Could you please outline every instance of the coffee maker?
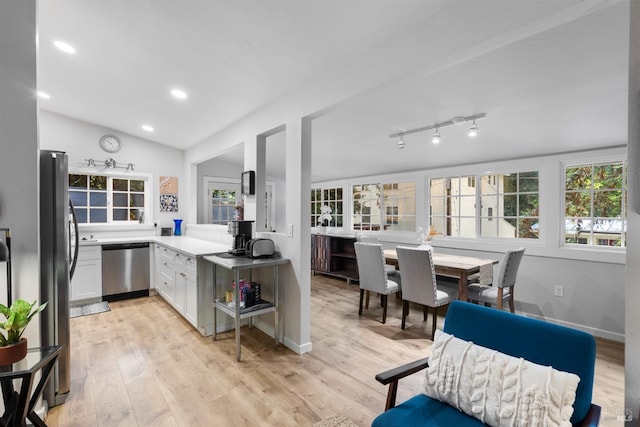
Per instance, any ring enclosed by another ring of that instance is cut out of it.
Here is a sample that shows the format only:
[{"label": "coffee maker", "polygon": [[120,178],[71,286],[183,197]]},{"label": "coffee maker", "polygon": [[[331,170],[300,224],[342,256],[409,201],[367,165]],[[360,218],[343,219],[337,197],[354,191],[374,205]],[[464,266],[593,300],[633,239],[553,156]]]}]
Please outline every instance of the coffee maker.
[{"label": "coffee maker", "polygon": [[255,221],[228,221],[228,233],[233,236],[233,243],[232,247],[229,251],[230,254],[240,256],[245,255],[245,246],[248,241],[252,238],[252,223]]}]

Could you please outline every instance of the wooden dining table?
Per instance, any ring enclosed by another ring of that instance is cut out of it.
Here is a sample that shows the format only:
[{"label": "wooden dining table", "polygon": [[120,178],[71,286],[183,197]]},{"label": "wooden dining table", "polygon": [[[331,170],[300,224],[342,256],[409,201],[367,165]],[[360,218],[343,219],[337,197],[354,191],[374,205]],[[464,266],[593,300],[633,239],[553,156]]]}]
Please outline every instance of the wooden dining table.
[{"label": "wooden dining table", "polygon": [[[458,278],[459,293],[458,300],[467,301],[467,287],[469,283],[469,277],[480,272],[481,268],[486,265],[493,265],[499,262],[493,259],[472,257],[432,252],[436,275]],[[384,249],[385,263],[395,265],[396,269],[399,269],[398,259],[397,254],[395,249]]]}]

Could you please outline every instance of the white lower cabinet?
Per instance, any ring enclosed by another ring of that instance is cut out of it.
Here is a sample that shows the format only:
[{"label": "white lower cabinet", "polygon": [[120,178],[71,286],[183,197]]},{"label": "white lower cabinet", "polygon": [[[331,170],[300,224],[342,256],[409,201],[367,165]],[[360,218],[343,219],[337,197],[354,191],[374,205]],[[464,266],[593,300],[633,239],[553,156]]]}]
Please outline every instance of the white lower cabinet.
[{"label": "white lower cabinet", "polygon": [[184,315],[192,324],[196,324],[198,315],[198,295],[197,282],[194,276],[188,273],[184,273],[185,297],[185,306]]},{"label": "white lower cabinet", "polygon": [[102,255],[101,246],[97,245],[90,246],[80,246],[78,252],[78,256],[73,278],[71,281],[71,293],[70,300],[75,301],[89,299],[102,298]]},{"label": "white lower cabinet", "polygon": [[210,270],[212,270],[210,263],[193,256],[156,244],[155,249],[156,266],[155,275],[155,283],[157,292],[186,319],[204,335],[210,335],[212,331],[212,315],[210,311],[212,296],[212,283]]}]

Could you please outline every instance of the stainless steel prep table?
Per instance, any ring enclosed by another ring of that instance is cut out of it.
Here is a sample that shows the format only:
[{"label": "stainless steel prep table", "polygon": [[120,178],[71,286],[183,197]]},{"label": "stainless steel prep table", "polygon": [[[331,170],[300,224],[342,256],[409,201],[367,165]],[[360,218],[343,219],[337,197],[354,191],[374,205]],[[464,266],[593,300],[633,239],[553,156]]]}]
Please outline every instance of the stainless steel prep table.
[{"label": "stainless steel prep table", "polygon": [[[216,340],[217,330],[217,309],[233,318],[235,326],[236,354],[237,361],[241,360],[241,351],[240,324],[241,320],[246,318],[251,319],[252,317],[271,312],[274,312],[274,335],[276,346],[279,342],[279,301],[278,297],[279,273],[279,266],[285,264],[289,263],[289,259],[278,256],[270,258],[253,259],[248,257],[231,255],[226,252],[210,255],[203,258],[212,263],[214,267],[213,276],[214,280],[213,289],[213,303],[214,313],[213,339]],[[273,302],[270,306],[254,310],[249,309],[241,310],[240,303],[240,296],[238,292],[234,299],[234,310],[225,303],[217,300],[217,273],[216,268],[219,266],[232,271],[234,282],[239,285],[240,279],[240,271],[266,267],[273,267],[274,274],[273,297]]]}]

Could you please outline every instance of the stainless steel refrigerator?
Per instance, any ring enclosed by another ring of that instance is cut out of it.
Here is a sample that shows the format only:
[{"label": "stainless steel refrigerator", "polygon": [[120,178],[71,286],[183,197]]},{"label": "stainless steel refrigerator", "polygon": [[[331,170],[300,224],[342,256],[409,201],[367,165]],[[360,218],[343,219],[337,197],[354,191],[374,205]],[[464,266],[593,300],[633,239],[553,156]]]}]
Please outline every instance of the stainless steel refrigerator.
[{"label": "stainless steel refrigerator", "polygon": [[[72,214],[73,208],[69,201],[68,182],[68,159],[65,152],[41,150],[40,155],[40,245],[41,275],[40,302],[49,301],[48,307],[40,314],[41,328],[41,346],[59,345],[63,346],[54,371],[43,393],[43,397],[51,407],[64,403],[70,391],[70,283],[77,254],[77,224]],[[74,239],[75,246],[71,244]]]}]

